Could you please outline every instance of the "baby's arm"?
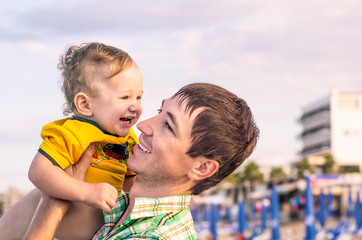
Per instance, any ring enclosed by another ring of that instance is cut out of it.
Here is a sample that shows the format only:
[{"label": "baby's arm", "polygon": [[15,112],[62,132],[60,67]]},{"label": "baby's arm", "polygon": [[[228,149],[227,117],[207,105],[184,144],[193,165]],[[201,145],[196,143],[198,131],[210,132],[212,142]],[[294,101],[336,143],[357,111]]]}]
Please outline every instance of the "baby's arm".
[{"label": "baby's arm", "polygon": [[[53,239],[55,233],[59,224],[62,220],[68,210],[70,206],[69,202],[53,198],[43,194],[43,199],[40,204],[36,212],[25,236],[22,240],[29,240],[36,239],[34,240],[45,239],[43,240]],[[82,181],[84,180],[87,169],[91,160],[93,146],[90,146],[85,152],[78,162],[74,165],[71,165],[64,171],[73,177]],[[75,239],[86,239],[84,238],[78,238],[73,236],[75,235],[69,235]],[[15,239],[12,235],[11,239]],[[69,237],[63,239],[69,239]],[[15,238],[20,239],[21,237]]]},{"label": "baby's arm", "polygon": [[98,183],[90,184],[73,178],[67,174],[59,167],[52,164],[45,156],[38,152],[35,157],[30,167],[28,175],[32,183],[40,190],[53,197],[73,201],[83,202],[91,206],[102,209],[105,213],[110,213],[110,209],[114,207],[116,198],[118,194],[116,189],[112,186],[106,183]]}]

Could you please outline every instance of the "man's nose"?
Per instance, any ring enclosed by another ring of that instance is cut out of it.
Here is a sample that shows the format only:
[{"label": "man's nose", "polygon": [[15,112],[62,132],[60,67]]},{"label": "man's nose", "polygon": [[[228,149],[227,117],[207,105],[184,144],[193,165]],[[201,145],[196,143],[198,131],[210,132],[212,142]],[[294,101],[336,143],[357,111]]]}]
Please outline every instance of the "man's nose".
[{"label": "man's nose", "polygon": [[152,130],[152,119],[154,118],[151,118],[141,121],[137,124],[137,128],[143,133],[146,135],[151,136],[153,131]]}]

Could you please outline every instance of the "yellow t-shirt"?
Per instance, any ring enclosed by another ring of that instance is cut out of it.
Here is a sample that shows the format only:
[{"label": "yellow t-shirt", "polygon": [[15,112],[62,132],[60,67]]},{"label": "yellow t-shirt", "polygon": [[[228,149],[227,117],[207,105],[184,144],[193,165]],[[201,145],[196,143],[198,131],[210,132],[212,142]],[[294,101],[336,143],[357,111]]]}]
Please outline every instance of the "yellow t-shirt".
[{"label": "yellow t-shirt", "polygon": [[135,174],[127,168],[127,159],[132,154],[134,145],[138,143],[137,137],[131,128],[128,136],[124,137],[119,137],[103,132],[100,128],[98,124],[93,121],[76,116],[59,120],[44,125],[41,134],[43,141],[39,149],[40,152],[56,165],[64,169],[70,165],[76,163],[80,158],[90,143],[94,142],[95,146],[92,160],[86,175],[86,181],[91,183],[100,182],[106,182],[114,186],[121,193],[122,188],[125,177],[135,176]]}]

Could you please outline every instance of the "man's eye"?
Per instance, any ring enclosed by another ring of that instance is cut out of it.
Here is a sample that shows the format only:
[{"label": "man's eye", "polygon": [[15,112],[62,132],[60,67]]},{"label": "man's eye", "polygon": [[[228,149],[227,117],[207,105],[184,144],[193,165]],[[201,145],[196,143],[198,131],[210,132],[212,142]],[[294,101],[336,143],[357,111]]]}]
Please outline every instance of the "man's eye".
[{"label": "man's eye", "polygon": [[165,123],[166,128],[168,128],[173,134],[174,132],[172,128],[169,124],[170,123],[166,122]]},{"label": "man's eye", "polygon": [[160,114],[162,111],[162,109],[157,109],[158,114]]}]

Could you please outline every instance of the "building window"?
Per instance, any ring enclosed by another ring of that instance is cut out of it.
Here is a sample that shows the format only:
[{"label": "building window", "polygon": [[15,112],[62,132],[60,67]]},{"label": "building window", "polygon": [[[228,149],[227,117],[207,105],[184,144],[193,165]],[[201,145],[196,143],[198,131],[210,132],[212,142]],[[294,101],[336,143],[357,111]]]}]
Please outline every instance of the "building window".
[{"label": "building window", "polygon": [[357,98],[340,98],[339,101],[339,108],[343,110],[355,110],[359,109],[359,99]]}]

